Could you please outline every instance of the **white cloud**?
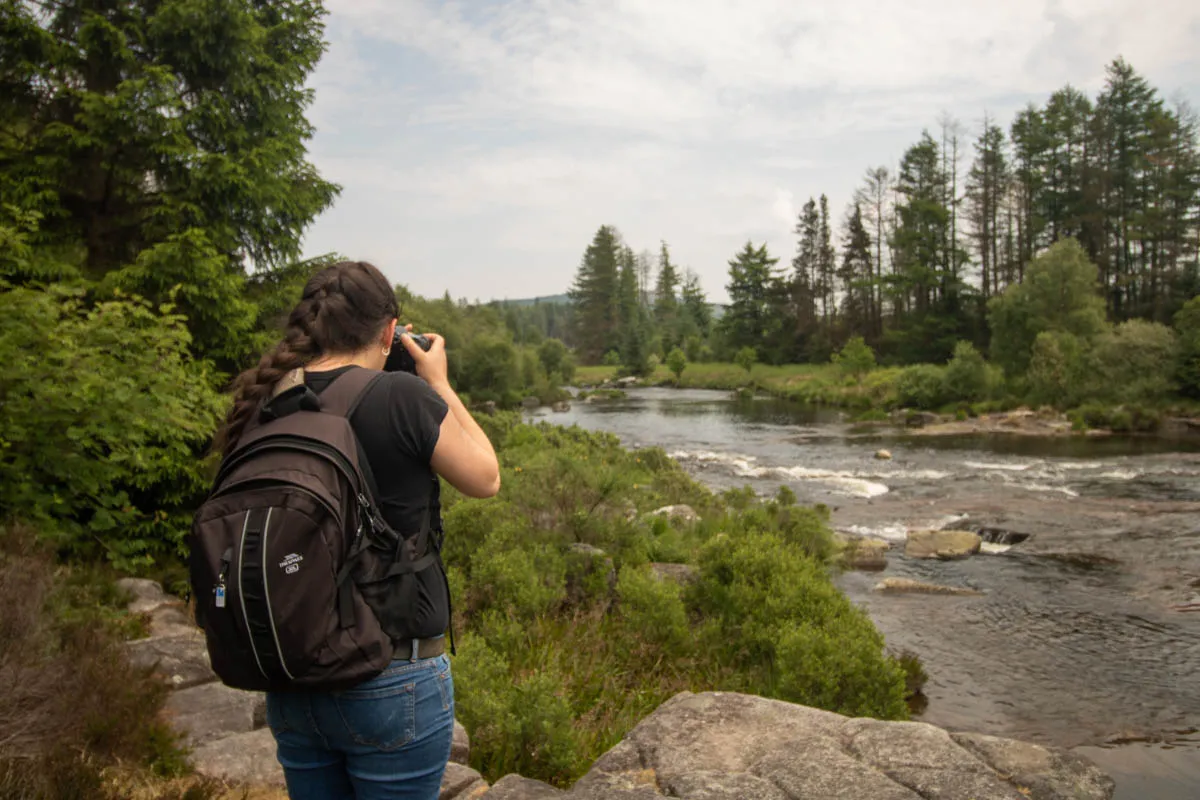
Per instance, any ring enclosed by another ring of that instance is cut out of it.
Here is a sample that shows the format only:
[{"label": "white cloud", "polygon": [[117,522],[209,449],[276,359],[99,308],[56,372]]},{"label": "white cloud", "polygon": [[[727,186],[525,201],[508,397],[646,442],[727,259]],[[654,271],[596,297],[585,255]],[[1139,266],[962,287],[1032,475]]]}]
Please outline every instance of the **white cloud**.
[{"label": "white cloud", "polygon": [[796,203],[826,191],[837,219],[866,166],[896,162],[905,147],[947,110],[973,129],[985,110],[1005,121],[1011,110],[1068,82],[1093,92],[1102,84],[1104,64],[1120,53],[1167,94],[1179,88],[1196,98],[1200,6],[1181,0],[1009,0],[1005,3],[937,0],[842,0],[836,3],[798,3],[793,0],[612,0],[601,2],[542,0],[427,2],[420,0],[328,0],[331,49],[314,78],[315,161],[325,174],[346,187],[337,207],[314,225],[307,247],[373,257],[394,277],[425,293],[487,297],[555,293],[568,284],[580,255],[598,224],[617,224],[637,249],[666,239],[681,262],[696,267],[710,292],[721,297],[726,260],[748,238],[764,241],[787,262]]}]

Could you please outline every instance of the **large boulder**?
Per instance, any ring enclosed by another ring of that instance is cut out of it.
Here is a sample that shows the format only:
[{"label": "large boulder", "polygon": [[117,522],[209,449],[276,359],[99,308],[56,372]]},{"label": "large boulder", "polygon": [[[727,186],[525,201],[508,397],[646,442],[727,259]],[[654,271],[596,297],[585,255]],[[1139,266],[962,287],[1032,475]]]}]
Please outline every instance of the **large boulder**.
[{"label": "large boulder", "polygon": [[161,584],[152,580],[137,578],[124,578],[117,581],[117,586],[132,596],[132,600],[127,607],[128,611],[133,614],[139,614],[148,613],[165,604],[180,604],[180,600],[165,593]]},{"label": "large boulder", "polygon": [[454,725],[450,761],[464,765],[469,763],[470,746],[468,733],[464,726],[455,718]]},{"label": "large boulder", "polygon": [[450,761],[444,772],[439,794],[439,800],[474,800],[487,792],[488,784],[477,771],[467,766]]},{"label": "large boulder", "polygon": [[890,548],[890,543],[885,540],[868,538],[847,539],[842,556],[842,563],[849,569],[872,571],[877,571],[885,569],[887,565],[887,553]]},{"label": "large boulder", "polygon": [[1083,758],[1045,747],[1030,751],[969,739],[961,743],[940,728],[921,723],[895,723],[847,718],[833,713],[764,698],[730,693],[684,693],[669,700],[632,730],[625,739],[601,757],[565,796],[569,800],[650,800],[667,796],[689,800],[796,800],[1029,800],[1111,800],[1112,782]]},{"label": "large boulder", "polygon": [[248,786],[284,786],[284,774],[276,756],[276,743],[270,729],[264,728],[210,741],[195,748],[191,754],[191,762],[199,774],[210,778]]},{"label": "large boulder", "polygon": [[265,694],[234,689],[219,683],[209,683],[170,693],[164,705],[163,713],[189,746],[196,746],[237,734],[250,732],[265,727]]},{"label": "large boulder", "polygon": [[502,777],[482,796],[487,800],[555,800],[564,797],[566,793],[548,784],[513,774]]},{"label": "large boulder", "polygon": [[155,675],[177,689],[184,689],[217,680],[211,668],[204,636],[197,629],[175,635],[155,637],[125,643],[126,652],[132,666],[139,669],[152,669]]},{"label": "large boulder", "polygon": [[921,530],[908,532],[904,556],[912,558],[947,560],[965,558],[980,551],[982,543],[981,537],[974,532],[953,530]]}]

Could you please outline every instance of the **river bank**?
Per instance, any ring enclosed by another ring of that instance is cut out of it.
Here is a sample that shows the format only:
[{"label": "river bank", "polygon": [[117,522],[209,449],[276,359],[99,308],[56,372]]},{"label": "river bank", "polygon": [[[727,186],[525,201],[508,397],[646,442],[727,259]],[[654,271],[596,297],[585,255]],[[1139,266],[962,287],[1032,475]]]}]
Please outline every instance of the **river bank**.
[{"label": "river bank", "polygon": [[679,378],[660,364],[651,375],[641,378],[617,378],[617,367],[579,367],[575,379],[580,389],[641,387],[738,391],[806,404],[848,410],[861,424],[902,424],[916,435],[937,436],[1010,434],[1025,436],[1103,436],[1112,433],[1151,433],[1174,438],[1193,435],[1200,437],[1200,405],[1178,402],[1158,408],[1086,405],[1066,413],[1046,407],[1036,410],[1020,404],[1015,398],[969,403],[948,403],[936,411],[901,408],[897,385],[904,368],[889,367],[873,370],[858,381],[847,379],[834,364],[755,365],[749,372],[731,363],[690,364]]},{"label": "river bank", "polygon": [[[632,388],[625,399],[581,404],[549,420],[617,434],[627,446],[661,446],[697,478],[716,489],[748,485],[766,494],[785,484],[805,503],[825,504],[836,530],[901,542],[911,529],[945,527],[990,530],[1021,542],[961,561],[912,561],[893,549],[883,573],[844,573],[838,585],[873,618],[891,647],[916,651],[928,671],[926,721],[955,730],[973,730],[1072,748],[1081,747],[1119,777],[1118,799],[1171,800],[1193,797],[1200,788],[1200,752],[1190,731],[1200,717],[1200,615],[1173,610],[1195,601],[1200,582],[1200,441],[1191,436],[1015,436],[998,433],[923,435],[899,425],[856,425],[839,409],[804,407],[768,398],[738,400],[729,392]],[[973,589],[977,596],[880,595],[871,590],[888,576]],[[892,460],[876,460],[879,449],[890,450]]]}]

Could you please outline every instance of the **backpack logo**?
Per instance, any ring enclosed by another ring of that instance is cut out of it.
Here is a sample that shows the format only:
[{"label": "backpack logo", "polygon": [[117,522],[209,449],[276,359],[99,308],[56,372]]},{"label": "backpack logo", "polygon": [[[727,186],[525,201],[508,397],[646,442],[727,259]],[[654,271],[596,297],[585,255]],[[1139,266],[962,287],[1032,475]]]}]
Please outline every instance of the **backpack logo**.
[{"label": "backpack logo", "polygon": [[280,562],[279,567],[287,574],[293,574],[299,571],[301,562],[303,561],[303,556],[293,553],[288,555]]}]

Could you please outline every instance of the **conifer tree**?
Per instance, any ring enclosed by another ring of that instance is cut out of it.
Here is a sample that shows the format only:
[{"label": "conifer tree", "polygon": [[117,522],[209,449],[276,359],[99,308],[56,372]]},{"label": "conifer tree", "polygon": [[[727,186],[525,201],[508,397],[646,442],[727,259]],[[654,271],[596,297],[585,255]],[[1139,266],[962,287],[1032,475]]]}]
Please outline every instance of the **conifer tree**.
[{"label": "conifer tree", "polygon": [[617,349],[616,334],[621,320],[620,299],[618,288],[620,240],[615,228],[605,225],[598,229],[584,255],[569,293],[574,312],[575,324],[575,339],[582,360],[586,363],[598,363],[607,351]]}]

